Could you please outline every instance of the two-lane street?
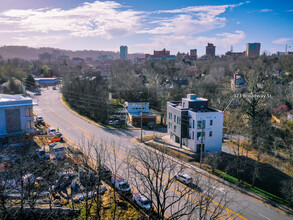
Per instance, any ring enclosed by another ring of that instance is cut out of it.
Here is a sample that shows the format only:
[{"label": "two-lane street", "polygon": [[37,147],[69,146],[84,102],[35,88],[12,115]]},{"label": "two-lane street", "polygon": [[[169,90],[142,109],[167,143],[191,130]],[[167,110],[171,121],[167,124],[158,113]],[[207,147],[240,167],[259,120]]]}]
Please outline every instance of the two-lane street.
[{"label": "two-lane street", "polygon": [[[42,116],[47,123],[56,128],[58,127],[63,135],[69,140],[75,143],[80,143],[84,139],[88,139],[93,137],[106,143],[110,143],[117,148],[117,152],[119,152],[119,160],[125,164],[128,162],[126,157],[133,157],[132,152],[135,148],[134,144],[130,142],[130,139],[140,135],[140,130],[132,129],[110,129],[95,125],[85,120],[68,110],[63,103],[61,103],[59,90],[56,91],[49,88],[49,90],[44,89],[41,96],[35,96],[34,101],[38,105],[33,109],[37,115]],[[232,194],[234,198],[234,202],[229,204],[227,208],[229,214],[224,214],[221,218],[226,219],[230,218],[235,219],[291,219],[291,217],[264,203],[239,192],[234,189],[219,183],[215,183],[218,192],[227,191]],[[153,134],[153,131],[144,131],[143,135]],[[205,176],[202,176],[202,184],[207,181]],[[122,173],[120,174],[126,177],[128,175]],[[187,170],[192,174],[193,170]],[[242,212],[238,214],[238,211],[244,211]],[[204,189],[204,185],[200,187]],[[158,134],[160,131],[156,131]]]}]

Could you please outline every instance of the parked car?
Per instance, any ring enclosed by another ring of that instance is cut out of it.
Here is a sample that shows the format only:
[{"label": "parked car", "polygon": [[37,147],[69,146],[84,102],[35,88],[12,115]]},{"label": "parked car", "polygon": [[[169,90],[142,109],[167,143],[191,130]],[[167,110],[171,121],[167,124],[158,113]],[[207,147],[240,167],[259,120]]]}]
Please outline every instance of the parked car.
[{"label": "parked car", "polygon": [[116,174],[117,175],[112,174],[111,177],[111,182],[117,190],[121,192],[122,193],[126,194],[130,194],[131,192],[130,186],[129,185],[123,178]]},{"label": "parked car", "polygon": [[40,125],[40,124],[44,125],[44,121],[42,116],[37,116],[36,119],[37,124]]},{"label": "parked car", "polygon": [[139,193],[135,193],[134,195],[133,193],[133,198],[137,205],[141,207],[142,209],[149,210],[151,209],[151,204],[150,202],[146,197]]},{"label": "parked car", "polygon": [[53,87],[53,90],[57,90],[57,88],[55,87]]},{"label": "parked car", "polygon": [[60,132],[56,132],[53,138],[48,141],[48,143],[61,142],[63,141],[63,137],[61,133]]},{"label": "parked car", "polygon": [[183,174],[179,173],[175,175],[175,179],[176,179],[181,182],[187,185],[192,183],[192,178],[187,174]]},{"label": "parked car", "polygon": [[57,132],[55,128],[53,127],[51,127],[47,129],[47,135],[54,136]]},{"label": "parked car", "polygon": [[109,122],[109,125],[114,125],[114,123],[111,119]]}]

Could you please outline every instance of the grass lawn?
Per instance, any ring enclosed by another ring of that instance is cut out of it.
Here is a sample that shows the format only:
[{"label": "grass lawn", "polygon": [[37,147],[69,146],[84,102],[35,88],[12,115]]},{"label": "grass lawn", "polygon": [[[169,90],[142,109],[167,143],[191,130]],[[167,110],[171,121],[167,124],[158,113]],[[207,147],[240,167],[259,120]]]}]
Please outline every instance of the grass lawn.
[{"label": "grass lawn", "polygon": [[[120,197],[118,193],[116,193],[116,213],[115,213],[117,220],[119,215],[119,219],[138,219],[143,217],[144,215],[139,211],[131,204],[125,201]],[[111,187],[102,197],[102,207],[100,212],[101,218],[102,219],[109,220],[113,219],[113,217],[115,209],[115,203],[113,190]],[[75,209],[80,209],[80,215],[76,218],[79,219],[85,219],[86,217],[86,203],[84,200],[83,202],[75,204],[74,203]],[[97,217],[96,208],[97,206],[95,201],[93,200],[88,200],[88,205],[90,212],[89,211],[90,219],[94,219]],[[72,204],[68,204],[68,207],[72,208]]]}]

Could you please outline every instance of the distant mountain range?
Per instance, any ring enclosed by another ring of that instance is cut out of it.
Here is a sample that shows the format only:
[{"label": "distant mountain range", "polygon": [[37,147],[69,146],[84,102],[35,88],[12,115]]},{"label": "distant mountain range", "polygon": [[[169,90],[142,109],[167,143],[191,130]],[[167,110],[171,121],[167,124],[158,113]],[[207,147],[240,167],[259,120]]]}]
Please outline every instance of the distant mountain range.
[{"label": "distant mountain range", "polygon": [[[73,57],[77,57],[82,58],[91,57],[95,60],[98,56],[105,55],[112,55],[115,59],[119,59],[120,55],[119,52],[108,51],[88,50],[76,51],[53,48],[46,47],[36,48],[35,48],[24,46],[2,46],[4,47],[0,47],[0,56],[1,56],[5,59],[14,58],[18,58],[28,60],[34,60],[38,59],[38,55],[46,52],[48,53],[52,53],[58,51],[58,54],[60,51],[60,55],[64,55],[63,54],[68,56],[72,59]],[[146,56],[143,54],[137,53],[133,53],[135,54],[128,54],[128,60],[132,60],[136,58],[142,58]]]}]

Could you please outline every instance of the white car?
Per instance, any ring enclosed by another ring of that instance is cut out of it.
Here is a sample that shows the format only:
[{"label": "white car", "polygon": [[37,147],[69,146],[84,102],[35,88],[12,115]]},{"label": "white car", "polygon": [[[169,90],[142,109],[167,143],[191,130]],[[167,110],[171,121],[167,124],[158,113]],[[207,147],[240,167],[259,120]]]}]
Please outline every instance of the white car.
[{"label": "white car", "polygon": [[149,200],[144,196],[139,193],[135,193],[134,195],[133,193],[133,198],[137,205],[146,210],[150,210],[151,208],[151,204]]},{"label": "white car", "polygon": [[179,173],[175,175],[175,178],[179,181],[187,185],[192,183],[192,178],[187,174],[183,174]]},{"label": "white car", "polygon": [[47,129],[47,135],[52,136],[54,136],[56,133],[57,132],[55,128],[51,127]]},{"label": "white car", "polygon": [[36,118],[36,122],[39,123],[44,123],[43,117],[41,116],[37,116]]}]

